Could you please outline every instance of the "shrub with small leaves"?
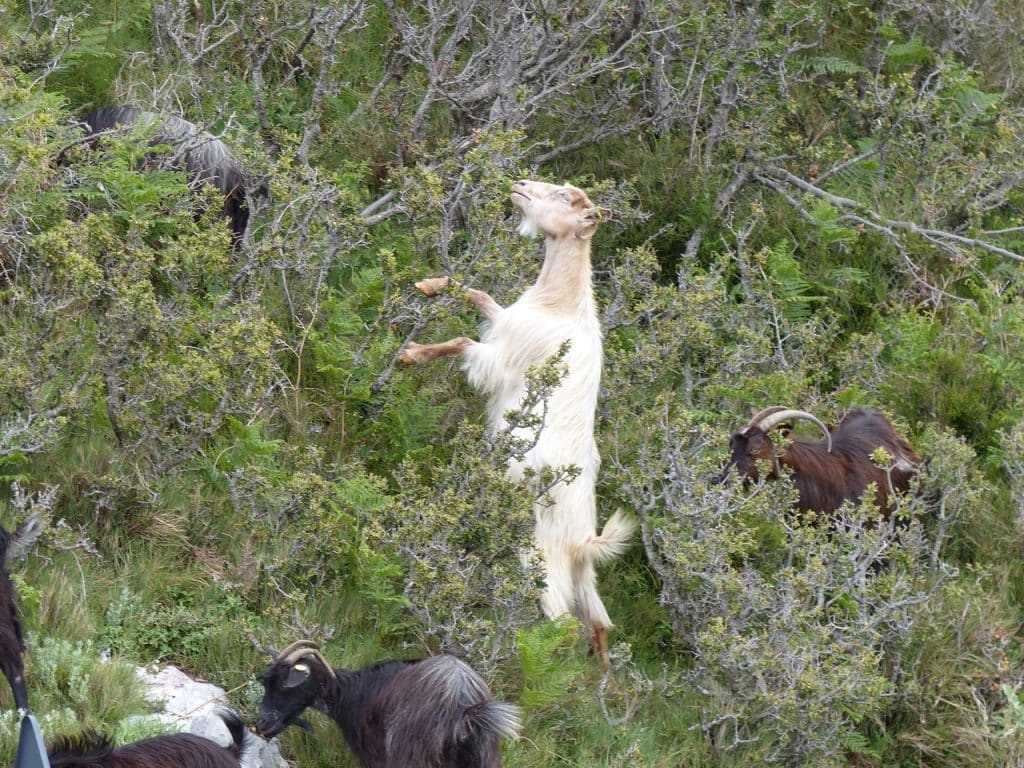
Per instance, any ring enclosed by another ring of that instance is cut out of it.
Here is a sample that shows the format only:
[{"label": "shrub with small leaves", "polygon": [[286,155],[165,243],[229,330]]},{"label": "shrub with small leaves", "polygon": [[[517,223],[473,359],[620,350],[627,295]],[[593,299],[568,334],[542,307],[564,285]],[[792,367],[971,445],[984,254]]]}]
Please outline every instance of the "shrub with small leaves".
[{"label": "shrub with small leaves", "polygon": [[681,410],[653,414],[640,422],[646,434],[634,465],[615,467],[623,498],[639,512],[647,558],[662,579],[661,598],[677,633],[695,656],[688,678],[707,697],[703,715],[704,733],[719,750],[741,749],[771,764],[840,765],[842,752],[858,745],[864,727],[884,716],[916,671],[906,655],[917,639],[923,609],[949,589],[957,572],[941,558],[941,545],[953,523],[971,510],[970,472],[958,477],[937,460],[935,470],[943,485],[943,520],[935,522],[927,495],[906,495],[892,521],[880,521],[870,493],[859,506],[849,503],[828,517],[793,512],[794,488],[786,481],[763,483],[744,493],[739,487],[713,485],[716,467],[703,445],[709,439],[724,443],[694,421],[694,414]]},{"label": "shrub with small leaves", "polygon": [[74,730],[90,728],[112,732],[118,724],[130,716],[151,712],[151,705],[145,700],[142,683],[136,676],[134,667],[116,656],[110,657],[91,641],[71,641],[50,637],[38,638],[33,632],[27,637],[26,674],[31,683],[33,711],[40,713],[70,709],[77,726]]},{"label": "shrub with small leaves", "polygon": [[407,461],[396,474],[400,490],[383,515],[368,527],[372,536],[400,556],[406,564],[404,595],[420,632],[441,649],[464,657],[485,673],[515,652],[517,630],[537,620],[539,592],[543,577],[542,564],[533,552],[534,502],[542,501],[554,483],[575,481],[576,467],[551,467],[537,474],[528,468],[521,483],[507,479],[509,461],[520,462],[542,431],[548,399],[564,375],[563,352],[527,373],[527,389],[519,410],[507,414],[507,427],[494,436],[486,436],[481,425],[464,423],[450,445],[451,460],[436,466],[426,478],[415,464]]}]

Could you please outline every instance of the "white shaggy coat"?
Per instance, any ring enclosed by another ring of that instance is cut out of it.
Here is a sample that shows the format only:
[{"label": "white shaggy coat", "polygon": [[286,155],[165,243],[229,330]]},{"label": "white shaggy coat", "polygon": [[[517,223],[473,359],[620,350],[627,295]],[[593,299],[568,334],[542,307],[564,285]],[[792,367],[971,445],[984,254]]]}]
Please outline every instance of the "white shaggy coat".
[{"label": "white shaggy coat", "polygon": [[[526,391],[526,370],[544,363],[567,341],[566,374],[549,399],[543,428],[522,462],[515,461],[508,467],[511,478],[521,479],[527,466],[535,470],[573,466],[581,471],[576,478],[556,484],[549,493],[550,501],[535,504],[535,544],[545,566],[546,584],[541,606],[549,618],[571,612],[592,629],[591,646],[603,664],[607,664],[607,630],[612,624],[596,587],[595,563],[615,557],[625,549],[635,523],[616,512],[598,537],[595,488],[600,459],[593,432],[603,359],[602,336],[593,295],[590,240],[606,210],[595,207],[584,192],[574,187],[522,180],[514,185],[510,198],[523,215],[519,234],[545,236],[545,260],[536,283],[511,305],[503,309],[482,291],[468,291],[468,296],[488,321],[478,342],[463,338],[435,345],[409,344],[401,358],[406,362],[422,362],[446,354],[463,354],[463,367],[472,386],[487,396],[488,426],[493,433],[505,427],[505,413],[520,408]],[[433,295],[448,282],[445,277],[416,284],[426,295]]]}]

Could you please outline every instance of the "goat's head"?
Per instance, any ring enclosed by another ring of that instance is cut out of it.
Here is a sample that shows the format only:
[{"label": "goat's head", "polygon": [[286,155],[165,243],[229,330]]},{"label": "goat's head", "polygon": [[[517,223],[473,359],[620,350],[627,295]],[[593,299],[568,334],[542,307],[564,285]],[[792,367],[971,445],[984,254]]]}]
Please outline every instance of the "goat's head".
[{"label": "goat's head", "polygon": [[317,645],[310,641],[297,641],[282,651],[262,674],[259,679],[263,685],[265,693],[260,704],[256,726],[259,731],[269,738],[276,736],[290,725],[296,725],[307,730],[311,730],[309,723],[298,716],[322,696],[323,690],[330,680],[336,679],[336,673],[321,653]]},{"label": "goat's head", "polygon": [[831,452],[831,436],[827,427],[813,415],[803,411],[788,409],[782,406],[771,406],[755,414],[747,425],[730,437],[731,458],[718,477],[718,482],[724,482],[734,467],[743,479],[745,487],[751,482],[756,482],[759,478],[758,461],[768,461],[772,468],[768,476],[772,478],[778,475],[775,447],[769,433],[773,429],[783,423],[794,419],[810,421],[820,428]]},{"label": "goat's head", "polygon": [[513,185],[510,197],[513,203],[521,212],[522,220],[517,231],[523,236],[532,237],[540,234],[555,239],[570,237],[588,239],[593,236],[599,223],[611,216],[611,210],[593,205],[585,192],[571,185],[559,185],[529,180],[520,180]]}]

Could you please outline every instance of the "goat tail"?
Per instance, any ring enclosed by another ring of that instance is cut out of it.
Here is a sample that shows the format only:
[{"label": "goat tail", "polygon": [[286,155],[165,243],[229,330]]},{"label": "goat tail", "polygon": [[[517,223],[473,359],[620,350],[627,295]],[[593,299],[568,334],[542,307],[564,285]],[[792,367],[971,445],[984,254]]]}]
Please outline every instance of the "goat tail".
[{"label": "goat tail", "polygon": [[499,738],[518,739],[521,728],[522,711],[520,707],[503,702],[493,701],[484,701],[466,708],[465,715],[471,730],[484,735]]},{"label": "goat tail", "polygon": [[636,520],[627,515],[621,510],[617,510],[606,523],[600,535],[591,537],[581,544],[577,546],[574,552],[574,559],[579,563],[590,561],[597,563],[604,563],[617,557],[625,551],[637,526]]},{"label": "goat tail", "polygon": [[239,715],[232,710],[225,708],[217,710],[216,714],[223,721],[229,732],[231,737],[232,743],[225,747],[237,758],[240,758],[244,750],[244,744],[247,730],[245,723]]},{"label": "goat tail", "polygon": [[16,530],[10,537],[9,546],[0,558],[0,564],[7,566],[12,562],[26,556],[29,551],[41,536],[43,529],[43,523],[37,513],[32,513]]}]

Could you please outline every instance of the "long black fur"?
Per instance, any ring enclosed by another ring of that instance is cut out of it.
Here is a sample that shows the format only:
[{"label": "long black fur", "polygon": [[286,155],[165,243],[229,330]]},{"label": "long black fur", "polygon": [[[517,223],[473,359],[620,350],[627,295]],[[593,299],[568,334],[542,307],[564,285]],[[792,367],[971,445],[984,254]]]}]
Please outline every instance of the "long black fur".
[{"label": "long black fur", "polygon": [[[270,737],[290,726],[302,724],[298,716],[309,706],[333,719],[364,768],[498,768],[501,764],[499,739],[516,735],[519,727],[519,708],[493,700],[485,683],[472,669],[455,657],[444,655],[416,661],[389,661],[356,671],[334,668],[334,679],[326,666],[311,654],[294,663],[278,660],[271,664],[260,678],[266,690],[256,727]],[[308,670],[308,677],[300,685],[288,684],[293,668],[300,663]]]},{"label": "long black fur", "polygon": [[114,747],[106,736],[90,731],[71,737],[59,737],[49,748],[49,760],[51,768],[239,768],[245,736],[245,724],[236,713],[221,710],[218,714],[231,732],[232,745],[223,747],[206,738],[188,733],[167,734],[138,741],[119,747]]},{"label": "long black fur", "polygon": [[[172,167],[179,167],[188,173],[192,185],[197,189],[206,183],[212,184],[224,195],[223,214],[229,223],[235,246],[239,247],[248,223],[249,211],[246,188],[246,175],[224,142],[203,131],[192,123],[174,115],[158,114],[126,106],[109,106],[84,114],[80,120],[92,136],[141,123],[154,126],[150,144],[167,144],[173,147]],[[253,190],[254,194],[266,194],[265,184]]]},{"label": "long black fur", "polygon": [[11,543],[11,537],[6,529],[0,526],[0,666],[12,689],[16,707],[27,711],[29,707],[29,699],[24,674],[24,664],[23,660],[24,648],[22,633],[16,601],[16,593],[6,567],[8,549]]}]

